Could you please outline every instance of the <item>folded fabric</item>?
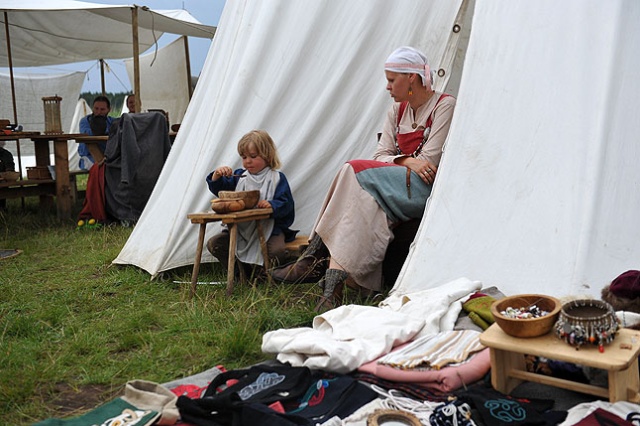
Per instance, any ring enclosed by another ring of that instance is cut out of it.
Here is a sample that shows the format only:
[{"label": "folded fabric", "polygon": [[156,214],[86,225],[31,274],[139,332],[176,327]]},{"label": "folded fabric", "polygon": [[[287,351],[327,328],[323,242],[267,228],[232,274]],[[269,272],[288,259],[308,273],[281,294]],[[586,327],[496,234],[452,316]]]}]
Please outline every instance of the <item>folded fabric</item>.
[{"label": "folded fabric", "polygon": [[33,426],[76,426],[99,425],[122,425],[151,426],[160,417],[160,413],[150,410],[145,410],[128,403],[121,398],[116,399],[93,410],[79,417],[68,419],[48,419],[37,423]]},{"label": "folded fabric", "polygon": [[150,381],[140,380],[133,380],[126,383],[123,400],[139,408],[158,412],[161,415],[156,424],[159,425],[172,425],[176,423],[179,417],[179,413],[176,406],[177,396],[168,389],[161,385]]},{"label": "folded fabric", "polygon": [[470,319],[484,330],[486,330],[494,321],[494,319],[490,309],[492,304],[496,299],[487,295],[481,295],[476,297],[472,297],[462,305],[464,311],[468,312]]},{"label": "folded fabric", "polygon": [[378,359],[378,363],[402,369],[439,369],[451,364],[458,364],[467,360],[470,355],[485,348],[479,341],[480,332],[471,330],[450,330],[419,338],[400,348]]},{"label": "folded fabric", "polygon": [[79,417],[65,420],[57,419],[50,419],[37,423],[38,426],[78,426],[107,424],[112,425],[122,425],[129,424],[138,426],[155,425],[175,425],[180,415],[176,406],[177,397],[171,391],[159,384],[153,382],[141,380],[133,380],[125,383],[124,395]]},{"label": "folded fabric", "polygon": [[584,418],[573,426],[601,426],[605,425],[620,426],[634,426],[634,423],[627,421],[616,415],[601,408],[597,408],[595,411],[591,412],[588,416]]},{"label": "folded fabric", "polygon": [[[640,424],[640,405],[626,401],[608,402],[610,401],[594,400],[596,401],[586,402],[576,405],[568,410],[568,414],[565,420],[558,426],[569,426],[578,424],[583,419],[587,419],[589,415],[598,410],[602,410],[615,415],[620,418],[635,425]],[[613,423],[617,425],[619,423]]]},{"label": "folded fabric", "polygon": [[362,365],[358,368],[358,372],[369,373],[386,380],[402,383],[411,383],[432,391],[444,393],[449,393],[462,387],[480,380],[487,374],[490,369],[490,354],[488,348],[475,354],[466,362],[457,366],[445,367],[439,370],[402,370],[385,365],[380,364],[375,360]]}]

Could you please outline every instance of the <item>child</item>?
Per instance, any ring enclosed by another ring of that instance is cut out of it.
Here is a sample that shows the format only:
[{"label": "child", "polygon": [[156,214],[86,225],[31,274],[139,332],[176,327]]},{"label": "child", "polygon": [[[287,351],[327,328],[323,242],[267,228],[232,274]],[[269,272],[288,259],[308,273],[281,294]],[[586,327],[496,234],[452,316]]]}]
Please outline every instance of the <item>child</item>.
[{"label": "child", "polygon": [[[297,232],[290,229],[294,219],[294,200],[287,179],[283,173],[275,170],[281,167],[274,142],[265,130],[254,130],[241,137],[237,149],[242,161],[243,168],[235,170],[228,166],[220,166],[205,178],[211,192],[217,196],[220,191],[235,191],[260,190],[260,199],[256,208],[273,208],[272,218],[262,221],[262,228],[267,238],[267,249],[270,259],[275,259],[276,263],[281,263],[285,256],[285,243],[293,240]],[[259,238],[255,222],[237,223],[238,235],[236,254],[239,260],[244,263],[264,265],[259,243]],[[227,229],[207,240],[207,248],[211,254],[226,266],[229,254],[229,234]]]}]

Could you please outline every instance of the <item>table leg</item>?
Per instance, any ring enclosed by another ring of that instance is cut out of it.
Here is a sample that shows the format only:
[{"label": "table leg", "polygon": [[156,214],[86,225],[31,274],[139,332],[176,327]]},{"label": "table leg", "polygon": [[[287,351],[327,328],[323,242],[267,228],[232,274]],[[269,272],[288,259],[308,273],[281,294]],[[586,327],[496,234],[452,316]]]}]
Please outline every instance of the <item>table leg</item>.
[{"label": "table leg", "polygon": [[56,195],[57,213],[59,219],[71,219],[71,193],[69,173],[68,148],[68,144],[67,140],[54,140],[54,153],[55,163],[56,185]]},{"label": "table leg", "polygon": [[190,297],[191,299],[195,296],[201,258],[203,249],[205,233],[206,229],[206,223],[201,223],[199,229],[199,233],[196,252],[192,274],[191,287]]},{"label": "table leg", "polygon": [[512,370],[525,371],[526,367],[525,366],[524,356],[522,354],[514,353],[493,348],[490,349],[491,367],[491,381],[493,388],[504,394],[508,394],[523,381],[509,376],[511,371]]},{"label": "table leg", "polygon": [[227,298],[231,295],[233,291],[234,279],[234,272],[236,256],[237,230],[236,224],[230,223],[228,226],[230,233],[229,247],[228,266],[227,286],[226,293]]},{"label": "table leg", "polygon": [[256,223],[259,239],[261,249],[263,257],[263,263],[265,271],[270,270],[270,262],[266,242],[264,235],[262,226],[261,221],[257,220]]},{"label": "table leg", "polygon": [[638,393],[640,382],[638,366],[638,361],[636,358],[627,369],[620,371],[608,371],[608,380],[609,402],[626,401]]},{"label": "table leg", "polygon": [[[50,156],[49,141],[44,139],[34,140],[34,149],[36,167],[37,166],[47,167],[50,163]],[[39,197],[39,201],[40,207],[44,210],[49,210],[53,205],[53,197],[49,195],[42,195]]]}]

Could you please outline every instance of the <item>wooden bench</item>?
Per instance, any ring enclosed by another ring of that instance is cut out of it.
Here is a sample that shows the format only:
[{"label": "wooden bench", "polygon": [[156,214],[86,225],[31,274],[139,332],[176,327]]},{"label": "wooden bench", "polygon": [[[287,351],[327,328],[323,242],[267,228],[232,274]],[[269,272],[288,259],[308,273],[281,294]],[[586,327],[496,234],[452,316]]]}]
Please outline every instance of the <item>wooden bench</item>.
[{"label": "wooden bench", "polygon": [[292,241],[285,244],[286,254],[287,259],[294,260],[298,258],[308,246],[308,236],[304,235],[299,235]]},{"label": "wooden bench", "polygon": [[[492,386],[501,393],[508,394],[517,386],[524,381],[539,383],[606,398],[611,402],[622,401],[640,402],[640,385],[638,361],[640,350],[640,331],[621,328],[612,342],[604,347],[602,354],[595,345],[583,346],[578,350],[556,337],[553,332],[540,337],[528,338],[518,338],[507,335],[496,323],[480,334],[480,342],[490,348]],[[602,387],[544,375],[527,371],[524,358],[526,354],[602,369],[608,371],[608,387]]]},{"label": "wooden bench", "polygon": [[0,181],[0,199],[19,198],[34,196],[56,196],[56,184],[54,179],[25,179],[23,180],[9,181]]}]

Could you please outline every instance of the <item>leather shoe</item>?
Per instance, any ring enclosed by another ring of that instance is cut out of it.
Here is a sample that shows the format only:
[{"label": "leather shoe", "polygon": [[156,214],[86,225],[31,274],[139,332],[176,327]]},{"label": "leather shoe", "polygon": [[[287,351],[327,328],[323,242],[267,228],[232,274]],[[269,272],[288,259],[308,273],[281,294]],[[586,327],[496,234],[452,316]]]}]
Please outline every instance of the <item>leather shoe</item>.
[{"label": "leather shoe", "polygon": [[326,260],[318,260],[312,256],[308,256],[275,269],[271,270],[270,274],[273,280],[277,282],[292,284],[307,283],[316,283],[322,279],[327,268],[327,264]]}]

